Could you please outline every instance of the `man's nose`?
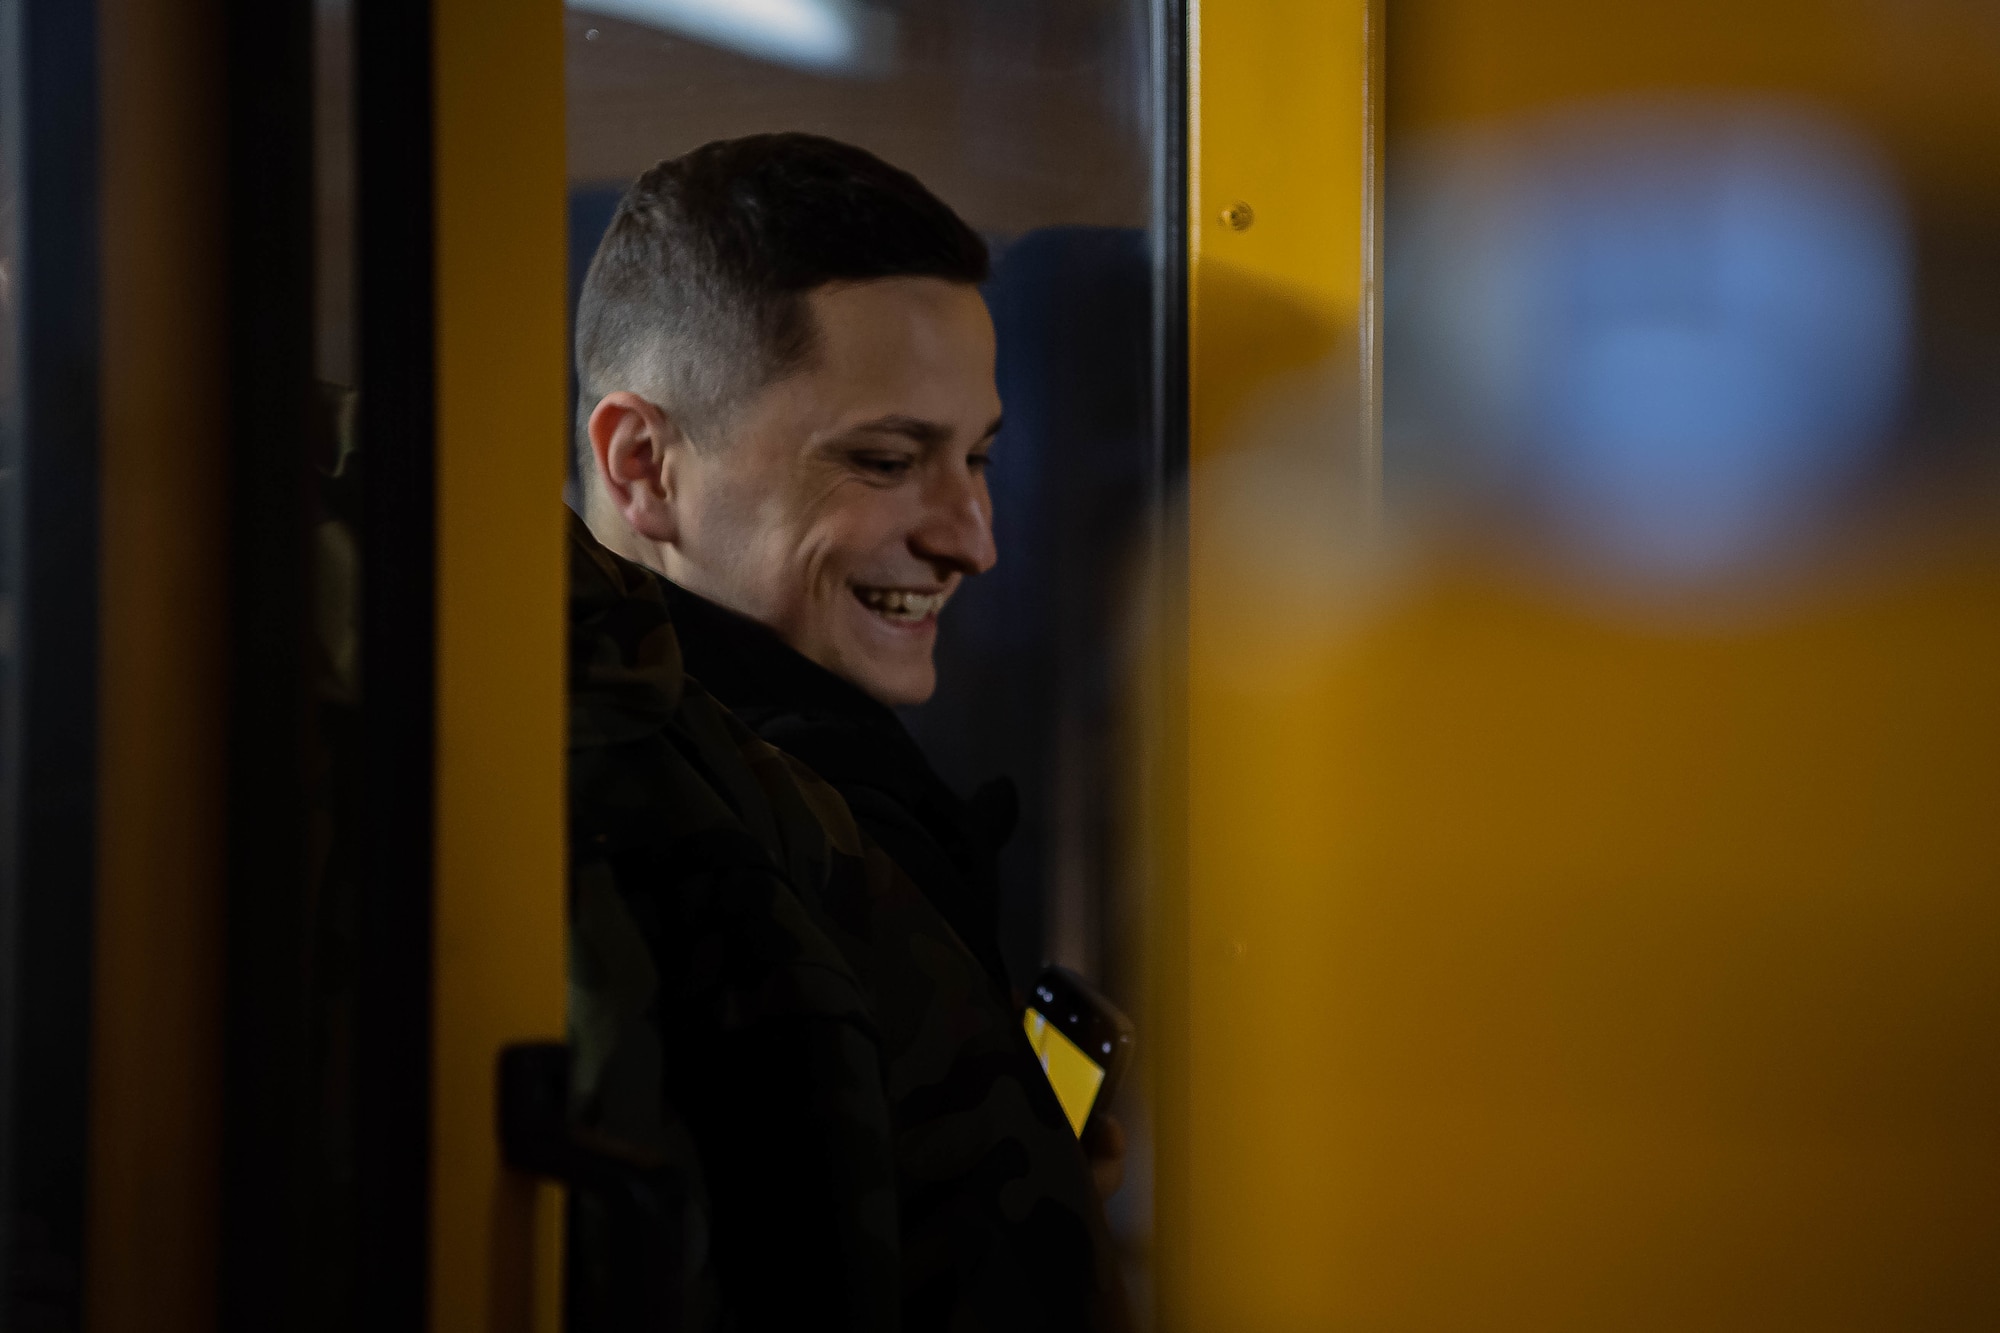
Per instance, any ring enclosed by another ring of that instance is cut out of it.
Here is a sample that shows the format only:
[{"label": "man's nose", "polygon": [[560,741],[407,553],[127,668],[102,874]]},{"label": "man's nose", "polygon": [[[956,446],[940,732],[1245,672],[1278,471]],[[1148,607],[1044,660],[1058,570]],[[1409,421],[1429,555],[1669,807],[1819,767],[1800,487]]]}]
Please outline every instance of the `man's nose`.
[{"label": "man's nose", "polygon": [[998,559],[992,529],[991,503],[982,477],[973,474],[936,479],[926,490],[924,515],[911,540],[912,552],[946,572],[976,574],[991,569]]}]

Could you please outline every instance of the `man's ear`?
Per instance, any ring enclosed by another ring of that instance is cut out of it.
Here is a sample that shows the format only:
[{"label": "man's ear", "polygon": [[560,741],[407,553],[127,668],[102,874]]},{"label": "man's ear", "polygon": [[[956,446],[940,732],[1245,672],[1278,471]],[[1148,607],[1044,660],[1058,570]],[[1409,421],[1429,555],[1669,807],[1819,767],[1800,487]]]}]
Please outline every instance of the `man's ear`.
[{"label": "man's ear", "polygon": [[687,442],[677,425],[659,406],[634,393],[619,390],[601,398],[586,423],[599,481],[615,510],[635,533],[649,540],[664,543],[678,540],[675,498],[676,471]]}]

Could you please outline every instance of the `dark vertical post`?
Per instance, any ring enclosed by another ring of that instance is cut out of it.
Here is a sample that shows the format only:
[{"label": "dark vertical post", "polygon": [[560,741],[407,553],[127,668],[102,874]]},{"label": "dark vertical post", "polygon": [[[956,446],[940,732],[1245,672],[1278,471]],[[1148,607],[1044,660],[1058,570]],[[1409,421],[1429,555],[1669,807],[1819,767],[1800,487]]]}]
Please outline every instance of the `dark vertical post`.
[{"label": "dark vertical post", "polygon": [[310,1064],[312,1054],[304,984],[309,926],[304,743],[309,677],[305,647],[311,596],[305,482],[312,389],[313,271],[312,0],[232,0],[227,4],[231,451],[229,880],[222,1289],[222,1326],[243,1331],[294,1327],[309,1236],[304,1173],[313,1142]]},{"label": "dark vertical post", "polygon": [[15,351],[4,432],[8,622],[0,631],[5,693],[5,829],[0,831],[0,1187],[0,1224],[10,1231],[0,1255],[24,1260],[0,1306],[0,1324],[38,1318],[55,1328],[79,1326],[85,1192],[95,855],[98,566],[98,370],[97,89],[95,5],[59,0],[8,0],[0,6],[0,132],[5,138],[1,204],[11,230],[5,311]]},{"label": "dark vertical post", "polygon": [[[1187,490],[1190,461],[1190,0],[1153,0],[1154,44],[1153,296],[1152,434],[1157,451],[1148,506],[1150,520],[1145,648],[1138,671],[1142,712],[1136,723],[1145,824],[1136,831],[1143,880],[1130,886],[1130,899],[1153,918],[1135,936],[1184,943],[1187,929],[1189,563]],[[1151,967],[1141,967],[1139,1012],[1150,1036],[1139,1044],[1134,1080],[1153,1089],[1136,1127],[1133,1168],[1150,1201],[1145,1264],[1135,1295],[1152,1314],[1173,1309],[1181,1291],[1171,1240],[1180,1207],[1169,1157],[1185,1143],[1178,1093],[1186,1075],[1176,1051],[1186,1032],[1183,989]]]},{"label": "dark vertical post", "polygon": [[1154,431],[1158,449],[1156,513],[1177,508],[1188,465],[1188,276],[1189,232],[1187,215],[1189,183],[1188,138],[1188,6],[1186,0],[1156,0],[1154,24],[1154,157],[1151,235],[1154,246]]},{"label": "dark vertical post", "polygon": [[355,0],[359,427],[364,483],[362,669],[366,840],[359,925],[357,1051],[358,1327],[391,1332],[421,1329],[425,1319],[429,1211],[435,631],[435,347],[432,161],[432,17],[422,0]]}]

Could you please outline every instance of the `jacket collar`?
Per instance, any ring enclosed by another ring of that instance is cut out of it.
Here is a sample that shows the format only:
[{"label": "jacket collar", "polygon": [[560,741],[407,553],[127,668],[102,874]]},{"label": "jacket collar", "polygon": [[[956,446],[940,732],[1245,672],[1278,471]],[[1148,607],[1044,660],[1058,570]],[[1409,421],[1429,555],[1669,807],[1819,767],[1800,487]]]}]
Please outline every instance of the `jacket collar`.
[{"label": "jacket collar", "polygon": [[669,610],[684,636],[687,667],[721,703],[733,709],[783,703],[788,710],[835,715],[861,722],[900,725],[892,711],[857,687],[798,652],[764,624],[722,606],[663,578]]},{"label": "jacket collar", "polygon": [[772,718],[789,718],[812,727],[867,734],[865,746],[842,745],[801,755],[832,783],[861,779],[915,798],[941,785],[924,754],[894,711],[856,686],[798,652],[766,626],[662,578],[687,671],[717,699],[756,730]]},{"label": "jacket collar", "polygon": [[569,684],[573,699],[593,699],[638,724],[662,721],[679,707],[684,683],[683,659],[661,580],[642,567],[616,556],[597,541],[582,520],[571,513],[568,520],[569,572],[568,604],[570,649]]},{"label": "jacket collar", "polygon": [[797,652],[769,628],[663,579],[661,583],[678,632],[688,674],[762,738],[786,751],[854,801],[857,789],[873,789],[891,798],[917,822],[955,871],[947,877],[906,864],[920,876],[919,885],[973,950],[999,986],[1008,974],[995,937],[997,852],[1013,831],[1019,807],[1012,782],[1002,779],[988,784],[968,802],[943,781],[895,712],[854,685]]}]

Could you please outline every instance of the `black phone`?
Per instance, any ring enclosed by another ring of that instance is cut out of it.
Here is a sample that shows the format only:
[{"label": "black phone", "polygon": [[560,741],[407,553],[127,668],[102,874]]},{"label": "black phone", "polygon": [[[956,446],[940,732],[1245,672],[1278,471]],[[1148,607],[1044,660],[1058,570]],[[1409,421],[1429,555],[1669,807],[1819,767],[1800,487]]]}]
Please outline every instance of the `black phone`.
[{"label": "black phone", "polygon": [[1131,1059],[1134,1029],[1128,1017],[1073,970],[1051,964],[1040,973],[1030,993],[1024,1019],[1028,1039],[1075,1133],[1080,1137],[1094,1109],[1108,1101]]}]

